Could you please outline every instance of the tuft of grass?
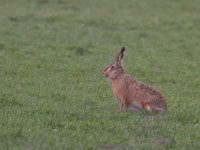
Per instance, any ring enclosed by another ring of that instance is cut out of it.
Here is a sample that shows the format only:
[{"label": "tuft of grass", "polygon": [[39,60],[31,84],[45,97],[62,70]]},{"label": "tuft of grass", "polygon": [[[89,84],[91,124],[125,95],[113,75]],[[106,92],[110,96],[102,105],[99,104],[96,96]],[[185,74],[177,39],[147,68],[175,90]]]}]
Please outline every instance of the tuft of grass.
[{"label": "tuft of grass", "polygon": [[[137,1],[133,0],[116,1],[100,0],[89,0],[85,1],[77,0],[72,1],[66,0],[42,0],[28,1],[24,0],[12,1],[0,0],[0,104],[0,149],[33,149],[121,149],[200,149],[200,124],[199,120],[200,111],[199,94],[200,84],[200,60],[199,40],[200,34],[199,17],[200,1],[172,0],[164,1],[156,0],[152,1],[144,0]],[[165,115],[149,115],[141,113],[119,111],[119,103],[112,94],[110,82],[102,77],[102,72],[114,59],[119,49],[124,46],[127,48],[124,61],[124,65],[127,72],[146,83],[151,84],[165,93],[168,101],[169,113]]]}]

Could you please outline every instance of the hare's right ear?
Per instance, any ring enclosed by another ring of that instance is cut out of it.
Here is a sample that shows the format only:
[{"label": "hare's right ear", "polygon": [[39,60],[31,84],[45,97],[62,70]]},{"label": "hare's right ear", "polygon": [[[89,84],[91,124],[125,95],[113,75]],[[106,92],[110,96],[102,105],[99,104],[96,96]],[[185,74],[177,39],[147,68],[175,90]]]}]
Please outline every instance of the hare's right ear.
[{"label": "hare's right ear", "polygon": [[120,64],[124,56],[125,47],[121,48],[121,49],[116,58],[117,63],[118,61]]}]

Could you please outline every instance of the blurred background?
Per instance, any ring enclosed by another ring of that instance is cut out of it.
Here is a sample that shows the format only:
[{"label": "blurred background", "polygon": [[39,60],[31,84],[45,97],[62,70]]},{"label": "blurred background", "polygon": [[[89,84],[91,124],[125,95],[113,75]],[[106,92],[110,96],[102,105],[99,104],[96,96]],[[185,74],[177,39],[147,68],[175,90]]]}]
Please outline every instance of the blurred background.
[{"label": "blurred background", "polygon": [[[8,0],[0,0],[0,104],[0,149],[131,149],[196,149],[200,148],[199,119],[200,112],[199,108],[200,68],[200,52],[199,48],[200,28],[200,1],[176,0],[163,1],[159,0],[150,1],[146,0],[100,0]],[[147,115],[142,113],[126,112],[119,112],[119,103],[113,95],[110,82],[102,76],[103,71],[115,58],[121,47],[126,47],[124,62],[126,72],[146,83],[150,84],[159,89],[166,95],[170,114],[164,117],[159,115]]]}]

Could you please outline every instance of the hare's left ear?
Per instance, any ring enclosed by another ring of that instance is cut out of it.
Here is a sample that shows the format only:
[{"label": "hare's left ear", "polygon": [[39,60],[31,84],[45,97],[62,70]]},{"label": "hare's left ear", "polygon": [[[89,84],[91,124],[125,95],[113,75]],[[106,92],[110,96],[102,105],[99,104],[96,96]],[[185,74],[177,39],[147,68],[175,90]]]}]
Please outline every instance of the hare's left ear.
[{"label": "hare's left ear", "polygon": [[116,58],[116,61],[121,63],[122,60],[124,56],[125,47],[121,48],[121,49]]}]

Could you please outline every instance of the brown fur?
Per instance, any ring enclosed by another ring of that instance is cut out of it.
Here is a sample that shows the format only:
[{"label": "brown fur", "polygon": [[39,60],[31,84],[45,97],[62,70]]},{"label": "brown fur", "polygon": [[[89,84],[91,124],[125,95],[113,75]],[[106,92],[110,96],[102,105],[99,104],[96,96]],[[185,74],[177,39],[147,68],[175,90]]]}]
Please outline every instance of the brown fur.
[{"label": "brown fur", "polygon": [[108,77],[111,79],[112,83],[112,87],[114,95],[122,102],[121,109],[122,110],[126,110],[130,107],[134,108],[138,110],[144,110],[150,112],[165,112],[167,111],[167,107],[166,100],[163,94],[160,93],[160,92],[149,85],[143,83],[132,77],[124,72],[123,66],[121,61],[122,61],[124,54],[124,52],[125,48],[122,48],[120,52],[119,52],[115,61],[105,69],[104,74],[104,76]]}]

